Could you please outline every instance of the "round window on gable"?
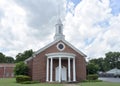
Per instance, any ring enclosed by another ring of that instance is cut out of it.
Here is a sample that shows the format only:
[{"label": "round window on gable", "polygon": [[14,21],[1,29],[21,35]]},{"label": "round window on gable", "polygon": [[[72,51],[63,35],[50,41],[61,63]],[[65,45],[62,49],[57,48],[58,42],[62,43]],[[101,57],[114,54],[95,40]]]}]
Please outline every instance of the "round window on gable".
[{"label": "round window on gable", "polygon": [[64,48],[63,44],[60,44],[58,45],[59,49],[63,49]]},{"label": "round window on gable", "polygon": [[59,51],[63,51],[65,49],[65,45],[61,42],[57,44],[57,48]]}]

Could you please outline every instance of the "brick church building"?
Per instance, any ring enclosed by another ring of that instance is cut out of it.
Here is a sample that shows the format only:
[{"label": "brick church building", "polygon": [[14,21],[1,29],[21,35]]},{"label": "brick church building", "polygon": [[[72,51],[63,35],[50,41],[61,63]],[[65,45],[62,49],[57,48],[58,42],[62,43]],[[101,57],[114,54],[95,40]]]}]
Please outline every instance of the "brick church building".
[{"label": "brick church building", "polygon": [[42,82],[73,82],[78,81],[78,82],[86,79],[86,63],[85,59],[86,55],[76,48],[71,44],[65,40],[65,36],[63,34],[63,25],[60,19],[58,19],[56,26],[55,24],[56,29],[56,32],[54,37],[54,41],[42,48],[35,52],[32,57],[29,58],[25,60],[26,64],[28,64],[30,71],[29,69],[29,74],[32,78],[32,80],[36,80]]}]

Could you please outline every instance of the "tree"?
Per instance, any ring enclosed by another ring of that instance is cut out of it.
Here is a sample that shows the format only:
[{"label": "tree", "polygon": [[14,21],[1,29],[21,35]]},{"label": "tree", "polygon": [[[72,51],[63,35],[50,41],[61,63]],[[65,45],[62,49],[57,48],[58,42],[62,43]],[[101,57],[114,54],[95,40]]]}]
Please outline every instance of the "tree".
[{"label": "tree", "polygon": [[16,62],[15,60],[16,63],[19,62],[23,61],[32,56],[33,52],[32,48],[31,50],[27,50],[22,53],[18,53],[16,56]]},{"label": "tree", "polygon": [[98,65],[97,65],[93,63],[88,63],[87,66],[87,72],[88,76],[90,74],[97,74],[98,70]]},{"label": "tree", "polygon": [[102,58],[94,59],[90,60],[90,64],[91,63],[98,65],[98,71],[103,71],[104,73],[105,69],[105,65],[104,58],[100,57]]},{"label": "tree", "polygon": [[15,76],[16,75],[28,75],[28,70],[29,72],[28,68],[27,64],[26,64],[23,62],[18,62],[20,63],[16,63],[16,65],[14,69]]},{"label": "tree", "polygon": [[4,54],[0,52],[0,63],[5,63],[5,55]]},{"label": "tree", "polygon": [[5,59],[5,63],[14,63],[14,59],[12,57],[8,56],[6,56]]},{"label": "tree", "polygon": [[[120,52],[110,52],[106,53],[104,58],[100,57],[102,58],[95,59],[91,59],[89,62],[89,65],[94,64],[98,66],[98,71],[103,71],[104,72],[114,68],[116,68],[120,69]],[[92,67],[90,67],[90,70],[88,69],[90,71]]]},{"label": "tree", "polygon": [[120,70],[120,60],[119,62],[120,58],[120,52],[109,52],[105,54],[106,58],[105,56],[105,64],[107,67],[106,71],[107,70],[109,70],[115,68],[119,68]]},{"label": "tree", "polygon": [[2,53],[0,53],[0,63],[14,63],[14,61],[13,57],[7,56],[6,56]]}]

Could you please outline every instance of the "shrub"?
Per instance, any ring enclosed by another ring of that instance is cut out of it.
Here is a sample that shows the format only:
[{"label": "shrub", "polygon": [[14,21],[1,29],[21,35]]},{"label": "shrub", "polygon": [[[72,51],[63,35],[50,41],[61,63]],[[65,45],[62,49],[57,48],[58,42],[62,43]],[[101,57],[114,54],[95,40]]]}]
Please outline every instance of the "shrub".
[{"label": "shrub", "polygon": [[98,79],[98,75],[96,74],[91,74],[93,75],[88,75],[87,78],[87,80],[97,80]]},{"label": "shrub", "polygon": [[19,83],[27,81],[31,81],[31,78],[28,76],[23,75],[19,75],[17,76],[16,77],[16,82]]},{"label": "shrub", "polygon": [[21,62],[17,63],[14,69],[14,74],[17,75],[28,75],[28,67],[24,62]]}]

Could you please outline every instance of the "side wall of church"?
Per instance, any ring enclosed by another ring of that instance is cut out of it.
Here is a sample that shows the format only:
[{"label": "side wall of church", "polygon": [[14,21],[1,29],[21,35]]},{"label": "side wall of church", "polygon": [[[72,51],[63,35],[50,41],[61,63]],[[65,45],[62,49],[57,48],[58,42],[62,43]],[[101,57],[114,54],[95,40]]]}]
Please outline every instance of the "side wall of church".
[{"label": "side wall of church", "polygon": [[31,78],[32,77],[32,73],[33,65],[33,59],[31,59],[31,60],[27,62],[27,63],[29,70],[28,74]]}]

